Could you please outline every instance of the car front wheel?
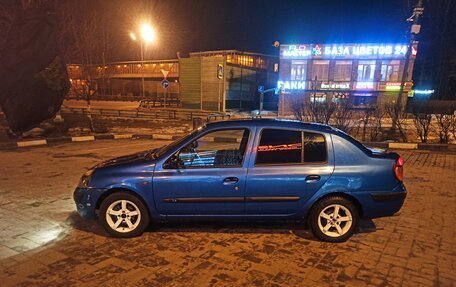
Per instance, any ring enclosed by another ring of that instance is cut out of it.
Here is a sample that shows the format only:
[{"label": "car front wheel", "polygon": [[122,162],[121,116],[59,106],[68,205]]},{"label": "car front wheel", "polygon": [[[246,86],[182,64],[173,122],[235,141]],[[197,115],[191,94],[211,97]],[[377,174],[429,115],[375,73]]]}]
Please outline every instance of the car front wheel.
[{"label": "car front wheel", "polygon": [[310,218],[310,224],[313,234],[319,239],[323,241],[336,243],[345,241],[353,235],[358,225],[359,217],[358,211],[355,205],[349,200],[343,197],[337,196],[331,196],[323,199],[316,203],[311,211]]},{"label": "car front wheel", "polygon": [[108,196],[102,203],[100,207],[99,217],[100,223],[106,232],[114,237],[125,238],[138,236],[142,234],[149,224],[149,217],[147,209],[141,200],[140,200],[135,196],[126,192],[117,192]]}]

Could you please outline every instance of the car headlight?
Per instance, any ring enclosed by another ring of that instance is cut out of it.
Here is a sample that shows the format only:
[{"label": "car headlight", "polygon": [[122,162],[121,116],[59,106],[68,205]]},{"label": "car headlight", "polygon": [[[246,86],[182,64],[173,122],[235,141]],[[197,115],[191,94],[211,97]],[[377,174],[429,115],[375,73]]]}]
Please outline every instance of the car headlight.
[{"label": "car headlight", "polygon": [[78,187],[84,188],[88,187],[90,183],[91,177],[94,171],[94,169],[90,169],[85,173],[84,173],[80,180],[78,184]]}]

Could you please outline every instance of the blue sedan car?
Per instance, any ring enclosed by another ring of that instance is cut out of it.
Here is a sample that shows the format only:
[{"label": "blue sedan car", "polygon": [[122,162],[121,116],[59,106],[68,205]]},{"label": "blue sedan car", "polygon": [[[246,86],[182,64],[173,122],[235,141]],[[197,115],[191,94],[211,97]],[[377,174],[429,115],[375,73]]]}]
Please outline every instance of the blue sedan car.
[{"label": "blue sedan car", "polygon": [[109,234],[116,237],[127,237],[138,236],[153,222],[189,219],[240,219],[244,220],[307,219],[315,237],[323,241],[340,242],[347,240],[356,230],[360,218],[374,218],[394,215],[402,206],[407,195],[403,182],[403,158],[396,153],[378,151],[367,148],[357,141],[341,131],[326,125],[283,120],[251,119],[224,121],[211,123],[164,147],[114,159],[101,163],[84,174],[74,194],[77,209],[81,216],[94,219],[99,218],[100,223]]}]

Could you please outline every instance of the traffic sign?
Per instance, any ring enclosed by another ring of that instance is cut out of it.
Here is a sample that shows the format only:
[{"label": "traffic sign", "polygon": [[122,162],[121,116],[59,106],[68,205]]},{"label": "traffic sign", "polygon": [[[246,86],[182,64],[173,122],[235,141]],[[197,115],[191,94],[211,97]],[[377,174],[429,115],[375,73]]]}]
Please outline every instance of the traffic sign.
[{"label": "traffic sign", "polygon": [[162,79],[161,86],[166,89],[167,87],[168,89],[169,84],[170,84],[168,80],[164,79],[163,81]]}]

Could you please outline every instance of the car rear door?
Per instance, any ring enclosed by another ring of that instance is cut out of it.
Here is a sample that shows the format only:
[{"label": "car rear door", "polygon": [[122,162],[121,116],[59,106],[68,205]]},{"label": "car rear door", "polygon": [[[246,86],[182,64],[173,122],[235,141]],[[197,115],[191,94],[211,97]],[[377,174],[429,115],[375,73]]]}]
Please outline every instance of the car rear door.
[{"label": "car rear door", "polygon": [[[245,182],[248,162],[246,158],[251,130],[246,128],[230,128],[214,130],[202,135],[187,145],[181,148],[170,157],[157,165],[154,172],[153,185],[154,196],[157,208],[160,214],[169,216],[234,215],[244,215]],[[174,156],[179,162],[179,167],[167,164]]]},{"label": "car rear door", "polygon": [[302,131],[298,129],[288,129],[272,127],[258,130],[249,164],[246,186],[246,215],[293,215],[298,213],[309,198],[319,190],[332,174],[334,169],[334,161],[331,137],[323,133]]}]

